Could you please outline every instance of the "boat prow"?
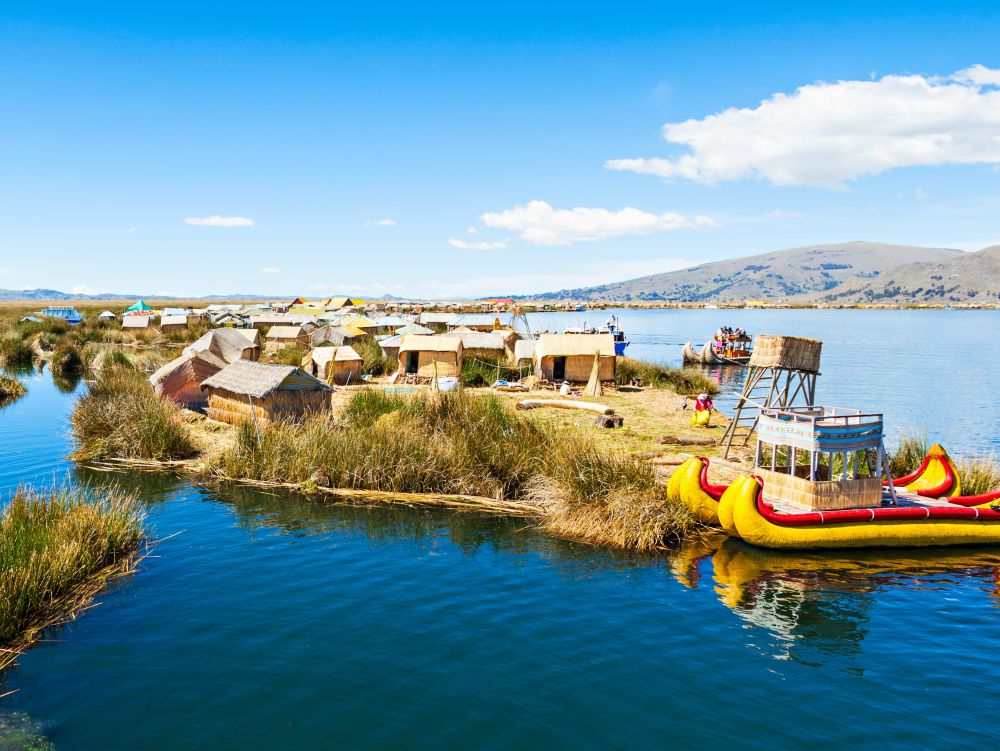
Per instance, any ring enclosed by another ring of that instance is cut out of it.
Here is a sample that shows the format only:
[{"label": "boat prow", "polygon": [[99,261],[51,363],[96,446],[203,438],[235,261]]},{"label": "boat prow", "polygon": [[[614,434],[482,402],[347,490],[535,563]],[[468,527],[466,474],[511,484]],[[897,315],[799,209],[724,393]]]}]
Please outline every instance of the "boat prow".
[{"label": "boat prow", "polygon": [[942,446],[935,444],[930,447],[920,466],[913,472],[905,476],[893,479],[893,485],[929,498],[958,497],[961,493],[961,481],[955,464]]}]

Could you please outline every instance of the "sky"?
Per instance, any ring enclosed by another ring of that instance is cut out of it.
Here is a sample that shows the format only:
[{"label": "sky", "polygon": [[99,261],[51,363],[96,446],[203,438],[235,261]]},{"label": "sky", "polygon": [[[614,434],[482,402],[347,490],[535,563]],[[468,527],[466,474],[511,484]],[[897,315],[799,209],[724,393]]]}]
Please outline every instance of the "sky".
[{"label": "sky", "polygon": [[863,240],[977,250],[1000,242],[1000,14],[993,3],[735,4],[442,3],[54,3],[5,0],[0,13],[0,288],[197,296],[217,294],[453,298],[540,292],[612,282],[710,261],[810,244]]}]

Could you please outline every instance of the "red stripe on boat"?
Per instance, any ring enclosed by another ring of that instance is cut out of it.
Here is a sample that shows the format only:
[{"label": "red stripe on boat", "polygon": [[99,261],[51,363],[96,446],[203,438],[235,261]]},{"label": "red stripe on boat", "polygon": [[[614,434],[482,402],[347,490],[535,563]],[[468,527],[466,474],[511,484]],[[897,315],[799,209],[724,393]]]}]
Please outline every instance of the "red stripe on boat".
[{"label": "red stripe on boat", "polygon": [[718,485],[710,484],[708,480],[708,475],[709,459],[706,457],[698,456],[697,458],[701,461],[702,467],[699,479],[700,486],[703,491],[715,500],[719,501],[724,493],[728,489],[728,485]]}]

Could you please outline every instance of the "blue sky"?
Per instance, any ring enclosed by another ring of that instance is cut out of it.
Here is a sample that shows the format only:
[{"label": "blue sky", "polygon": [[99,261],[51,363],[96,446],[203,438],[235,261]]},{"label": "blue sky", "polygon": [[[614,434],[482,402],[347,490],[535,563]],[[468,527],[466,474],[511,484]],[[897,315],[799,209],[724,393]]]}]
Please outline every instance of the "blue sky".
[{"label": "blue sky", "polygon": [[385,294],[446,297],[541,291],[618,280],[706,261],[812,243],[859,239],[976,249],[1000,242],[1000,14],[987,3],[949,10],[943,4],[712,6],[709,13],[689,4],[453,4],[262,5],[176,2],[154,11],[145,4],[5,3],[0,7],[0,287],[201,295],[242,292],[281,295]]}]

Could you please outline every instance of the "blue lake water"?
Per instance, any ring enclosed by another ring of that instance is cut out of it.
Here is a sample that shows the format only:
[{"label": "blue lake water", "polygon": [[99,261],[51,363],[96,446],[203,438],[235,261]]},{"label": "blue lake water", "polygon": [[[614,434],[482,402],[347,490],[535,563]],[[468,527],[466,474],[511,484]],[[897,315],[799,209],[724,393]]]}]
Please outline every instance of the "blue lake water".
[{"label": "blue lake water", "polygon": [[[25,717],[61,749],[367,748],[706,747],[898,748],[992,746],[1000,736],[989,711],[1000,674],[1000,549],[857,552],[845,555],[777,555],[730,541],[689,546],[666,558],[624,554],[553,539],[516,522],[464,514],[360,508],[231,487],[203,488],[170,476],[77,471],[63,458],[68,451],[67,420],[75,397],[39,374],[28,379],[29,396],[0,411],[0,490],[6,496],[19,482],[105,482],[111,477],[141,494],[160,545],[136,575],[115,584],[77,621],[55,629],[0,679],[0,720]],[[684,341],[702,339],[723,323],[769,333],[797,333],[825,340],[820,396],[835,403],[883,409],[891,421],[922,427],[957,450],[981,454],[998,446],[997,374],[987,358],[968,358],[970,348],[995,328],[995,312],[665,311],[621,313],[635,356],[676,362]]]}]

